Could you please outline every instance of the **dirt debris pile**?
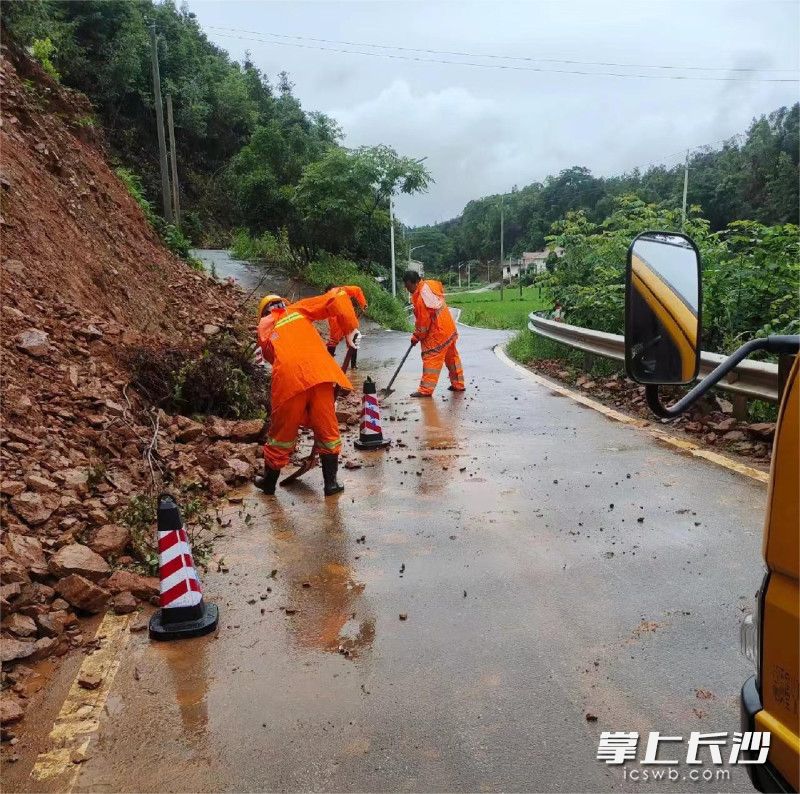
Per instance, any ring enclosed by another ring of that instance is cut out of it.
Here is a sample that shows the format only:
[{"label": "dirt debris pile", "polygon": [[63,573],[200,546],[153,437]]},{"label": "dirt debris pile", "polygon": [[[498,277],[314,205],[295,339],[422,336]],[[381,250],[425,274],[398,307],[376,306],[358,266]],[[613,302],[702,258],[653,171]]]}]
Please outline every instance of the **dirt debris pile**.
[{"label": "dirt debris pile", "polygon": [[154,600],[159,583],[136,564],[130,529],[120,519],[133,496],[152,492],[156,484],[194,483],[215,497],[250,478],[259,462],[258,442],[264,430],[264,420],[191,419],[154,410],[132,384],[124,352],[141,345],[201,349],[210,334],[241,331],[230,324],[238,316],[243,294],[231,284],[220,284],[170,254],[161,244],[138,207],[107,164],[99,136],[90,125],[92,109],[85,98],[57,85],[23,54],[4,45],[0,75],[3,97],[1,198],[2,353],[3,357],[1,456],[0,633],[3,673],[0,718],[4,726],[21,718],[25,705],[24,679],[32,662],[88,645],[79,618],[111,608],[122,614],[137,608],[137,599]]}]

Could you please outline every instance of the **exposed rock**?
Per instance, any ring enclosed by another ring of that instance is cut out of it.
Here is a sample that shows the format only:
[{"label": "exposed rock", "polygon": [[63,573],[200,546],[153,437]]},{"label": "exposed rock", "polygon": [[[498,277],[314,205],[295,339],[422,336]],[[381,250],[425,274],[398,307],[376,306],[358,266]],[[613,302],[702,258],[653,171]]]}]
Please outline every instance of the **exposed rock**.
[{"label": "exposed rock", "polygon": [[23,481],[5,480],[0,483],[0,493],[7,496],[14,496],[25,491],[25,485]]},{"label": "exposed rock", "polygon": [[136,610],[137,601],[130,591],[123,591],[114,596],[112,602],[112,606],[116,614],[129,614]]},{"label": "exposed rock", "polygon": [[88,547],[78,543],[72,543],[61,548],[50,558],[49,567],[53,574],[60,577],[72,574],[78,574],[94,581],[100,580],[110,572],[110,568],[107,562],[97,553]]},{"label": "exposed rock", "polygon": [[15,660],[30,657],[35,651],[34,642],[18,640],[10,637],[2,636],[0,639],[0,662],[4,663]]},{"label": "exposed rock", "polygon": [[37,526],[44,523],[51,517],[53,510],[46,507],[41,497],[38,493],[31,491],[25,491],[11,498],[11,506],[13,510],[20,519],[30,526]]},{"label": "exposed rock", "polygon": [[60,470],[53,475],[55,480],[62,485],[62,487],[68,490],[74,490],[80,493],[84,493],[88,491],[88,470],[84,470],[75,468]]},{"label": "exposed rock", "polygon": [[777,424],[770,422],[764,422],[762,423],[756,423],[752,424],[747,428],[747,432],[761,439],[768,440],[773,438]]},{"label": "exposed rock", "polygon": [[53,637],[43,637],[34,642],[34,652],[31,656],[32,660],[40,660],[46,658],[54,653],[58,644],[58,639]]},{"label": "exposed rock", "polygon": [[41,493],[46,493],[55,490],[57,486],[55,482],[38,475],[30,475],[25,478],[25,483],[29,489]]},{"label": "exposed rock", "polygon": [[222,496],[227,489],[227,485],[223,477],[220,474],[216,473],[210,476],[208,480],[208,489],[212,496],[217,497]]},{"label": "exposed rock", "polygon": [[20,721],[24,715],[24,708],[18,700],[4,693],[0,700],[0,725],[9,725]]},{"label": "exposed rock", "polygon": [[33,357],[39,358],[44,356],[48,353],[50,345],[49,336],[46,332],[38,329],[29,329],[18,334],[16,338],[16,345],[19,350]]},{"label": "exposed rock", "polygon": [[205,336],[212,336],[220,332],[220,328],[218,325],[212,324],[204,324],[202,332]]},{"label": "exposed rock", "polygon": [[48,568],[41,543],[37,538],[8,531],[5,541],[5,547],[13,559],[31,572],[35,576],[47,576]]},{"label": "exposed rock", "polygon": [[254,442],[259,441],[265,428],[265,422],[260,419],[254,419],[250,420],[241,420],[232,422],[228,429],[228,437],[234,441],[239,442]]},{"label": "exposed rock", "polygon": [[27,568],[8,555],[3,555],[0,559],[0,579],[4,584],[29,582],[30,579]]},{"label": "exposed rock", "polygon": [[731,442],[736,441],[741,441],[746,438],[745,433],[739,430],[733,430],[726,433],[722,436],[723,440]]},{"label": "exposed rock", "polygon": [[101,527],[94,532],[91,537],[88,544],[92,550],[103,557],[116,556],[120,555],[124,551],[130,540],[130,535],[129,531],[126,527],[115,524],[108,524]]},{"label": "exposed rock", "polygon": [[245,480],[249,479],[252,475],[253,471],[252,465],[238,458],[228,458],[225,462],[228,467],[233,471],[236,479]]},{"label": "exposed rock", "polygon": [[153,596],[159,595],[160,585],[159,579],[155,577],[147,577],[139,575],[129,571],[117,570],[109,578],[106,583],[106,587],[113,593],[121,593],[125,591],[129,591],[139,598],[147,600]]},{"label": "exposed rock", "polygon": [[103,676],[101,674],[93,672],[86,672],[78,674],[78,683],[83,689],[93,690],[98,689],[103,680]]},{"label": "exposed rock", "polygon": [[76,329],[75,333],[91,341],[102,338],[104,334],[97,327],[92,324],[90,324],[83,328]]},{"label": "exposed rock", "polygon": [[68,603],[74,607],[87,612],[96,613],[104,610],[110,597],[110,593],[106,590],[80,575],[72,574],[60,580],[56,585],[56,590]]},{"label": "exposed rock", "polygon": [[194,440],[203,434],[204,428],[202,424],[192,421],[180,429],[175,438],[176,441],[182,443],[186,443]]},{"label": "exposed rock", "polygon": [[25,615],[19,613],[15,613],[2,620],[2,629],[19,638],[24,638],[35,637],[37,633],[37,628],[33,619]]},{"label": "exposed rock", "polygon": [[730,417],[719,422],[709,424],[710,428],[718,432],[726,432],[731,430],[737,425],[737,421],[734,417]]},{"label": "exposed rock", "polygon": [[40,631],[44,636],[53,637],[58,637],[63,633],[67,624],[67,617],[65,612],[58,611],[44,613],[40,615],[35,619]]}]

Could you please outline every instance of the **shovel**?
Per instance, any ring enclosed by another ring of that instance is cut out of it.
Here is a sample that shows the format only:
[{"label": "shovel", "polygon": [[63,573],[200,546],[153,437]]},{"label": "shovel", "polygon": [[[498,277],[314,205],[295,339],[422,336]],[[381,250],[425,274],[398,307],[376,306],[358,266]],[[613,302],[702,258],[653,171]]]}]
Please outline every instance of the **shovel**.
[{"label": "shovel", "polygon": [[[294,482],[317,465],[317,456],[312,446],[312,452],[305,458],[302,461],[298,468],[286,477],[280,483],[281,487]],[[346,373],[352,360],[353,350],[348,346],[345,358],[342,365],[342,372]],[[334,393],[334,406],[336,403],[336,398],[338,398],[340,388],[337,383]]]},{"label": "shovel", "polygon": [[386,397],[393,393],[394,389],[391,388],[402,367],[404,364],[414,345],[410,344],[393,375],[388,385],[379,392],[382,397]]}]

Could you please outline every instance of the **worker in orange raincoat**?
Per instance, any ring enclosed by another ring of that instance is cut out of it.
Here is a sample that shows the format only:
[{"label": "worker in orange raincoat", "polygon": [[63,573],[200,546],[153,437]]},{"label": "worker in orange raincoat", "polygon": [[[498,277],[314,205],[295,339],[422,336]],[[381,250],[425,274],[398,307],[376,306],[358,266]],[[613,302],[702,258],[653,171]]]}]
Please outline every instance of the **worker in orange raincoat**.
[{"label": "worker in orange raincoat", "polygon": [[326,294],[289,304],[280,296],[268,295],[262,299],[259,308],[258,340],[263,356],[272,366],[271,391],[271,413],[269,435],[263,448],[265,465],[263,477],[256,478],[256,485],[268,494],[274,494],[280,470],[287,463],[295,446],[300,426],[309,426],[314,432],[314,451],[320,454],[326,496],[338,493],[345,488],[337,482],[338,456],[342,445],[334,403],[336,386],[349,391],[352,385],[337,363],[327,352],[323,340],[311,322],[335,318],[351,348],[356,349],[360,342],[358,321],[349,298],[344,294]]},{"label": "worker in orange raincoat", "polygon": [[[334,291],[339,292],[343,292],[353,301],[357,304],[361,311],[365,310],[367,306],[367,300],[361,288],[355,285],[344,285],[338,288],[335,284],[330,284],[325,287],[324,293],[327,294]],[[328,320],[328,329],[329,327],[327,346],[328,352],[335,357],[337,347],[345,335],[336,318],[333,317]],[[357,351],[353,350],[351,356],[350,366],[354,369],[357,369]]]},{"label": "worker in orange raincoat", "polygon": [[447,366],[451,383],[449,390],[462,393],[465,389],[462,365],[456,346],[458,335],[455,323],[445,302],[443,285],[437,280],[423,280],[416,271],[408,270],[403,277],[404,285],[410,294],[415,317],[415,329],[410,341],[413,346],[420,342],[423,368],[421,381],[418,390],[412,393],[411,397],[431,397],[437,383],[443,363]]}]

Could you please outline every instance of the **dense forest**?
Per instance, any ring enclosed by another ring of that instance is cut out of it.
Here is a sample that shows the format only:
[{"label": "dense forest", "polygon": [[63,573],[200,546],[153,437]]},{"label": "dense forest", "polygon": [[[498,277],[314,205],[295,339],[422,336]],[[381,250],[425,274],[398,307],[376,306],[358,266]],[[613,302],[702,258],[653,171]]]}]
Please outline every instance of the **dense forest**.
[{"label": "dense forest", "polygon": [[173,98],[184,233],[195,242],[228,242],[232,230],[239,228],[260,241],[262,250],[278,251],[302,267],[324,252],[350,258],[362,264],[385,262],[389,223],[388,200],[391,193],[424,191],[430,178],[422,165],[382,145],[349,151],[340,145],[342,134],[333,118],[303,109],[287,73],[266,76],[247,57],[241,65],[208,40],[189,8],[148,0],[33,0],[2,3],[3,32],[19,46],[24,46],[56,80],[89,96],[98,116],[84,120],[102,128],[113,157],[130,186],[155,209],[160,208],[160,187],[151,62],[151,27],[157,32],[162,92]]},{"label": "dense forest", "polygon": [[[413,245],[425,245],[416,256],[430,268],[442,273],[459,261],[470,260],[486,261],[498,258],[501,198],[504,206],[505,250],[509,256],[542,249],[554,223],[563,220],[569,212],[581,210],[589,221],[599,224],[614,213],[621,196],[634,195],[648,203],[670,208],[681,207],[684,167],[681,163],[670,168],[661,165],[609,178],[594,177],[588,169],[578,166],[563,170],[560,174],[507,193],[470,201],[459,217],[436,225],[416,228],[413,232]],[[721,230],[733,221],[754,220],[768,226],[798,222],[798,170],[800,103],[789,108],[783,107],[753,121],[745,135],[735,137],[717,149],[709,147],[697,150],[690,157],[688,203],[700,207],[712,230]]]}]

